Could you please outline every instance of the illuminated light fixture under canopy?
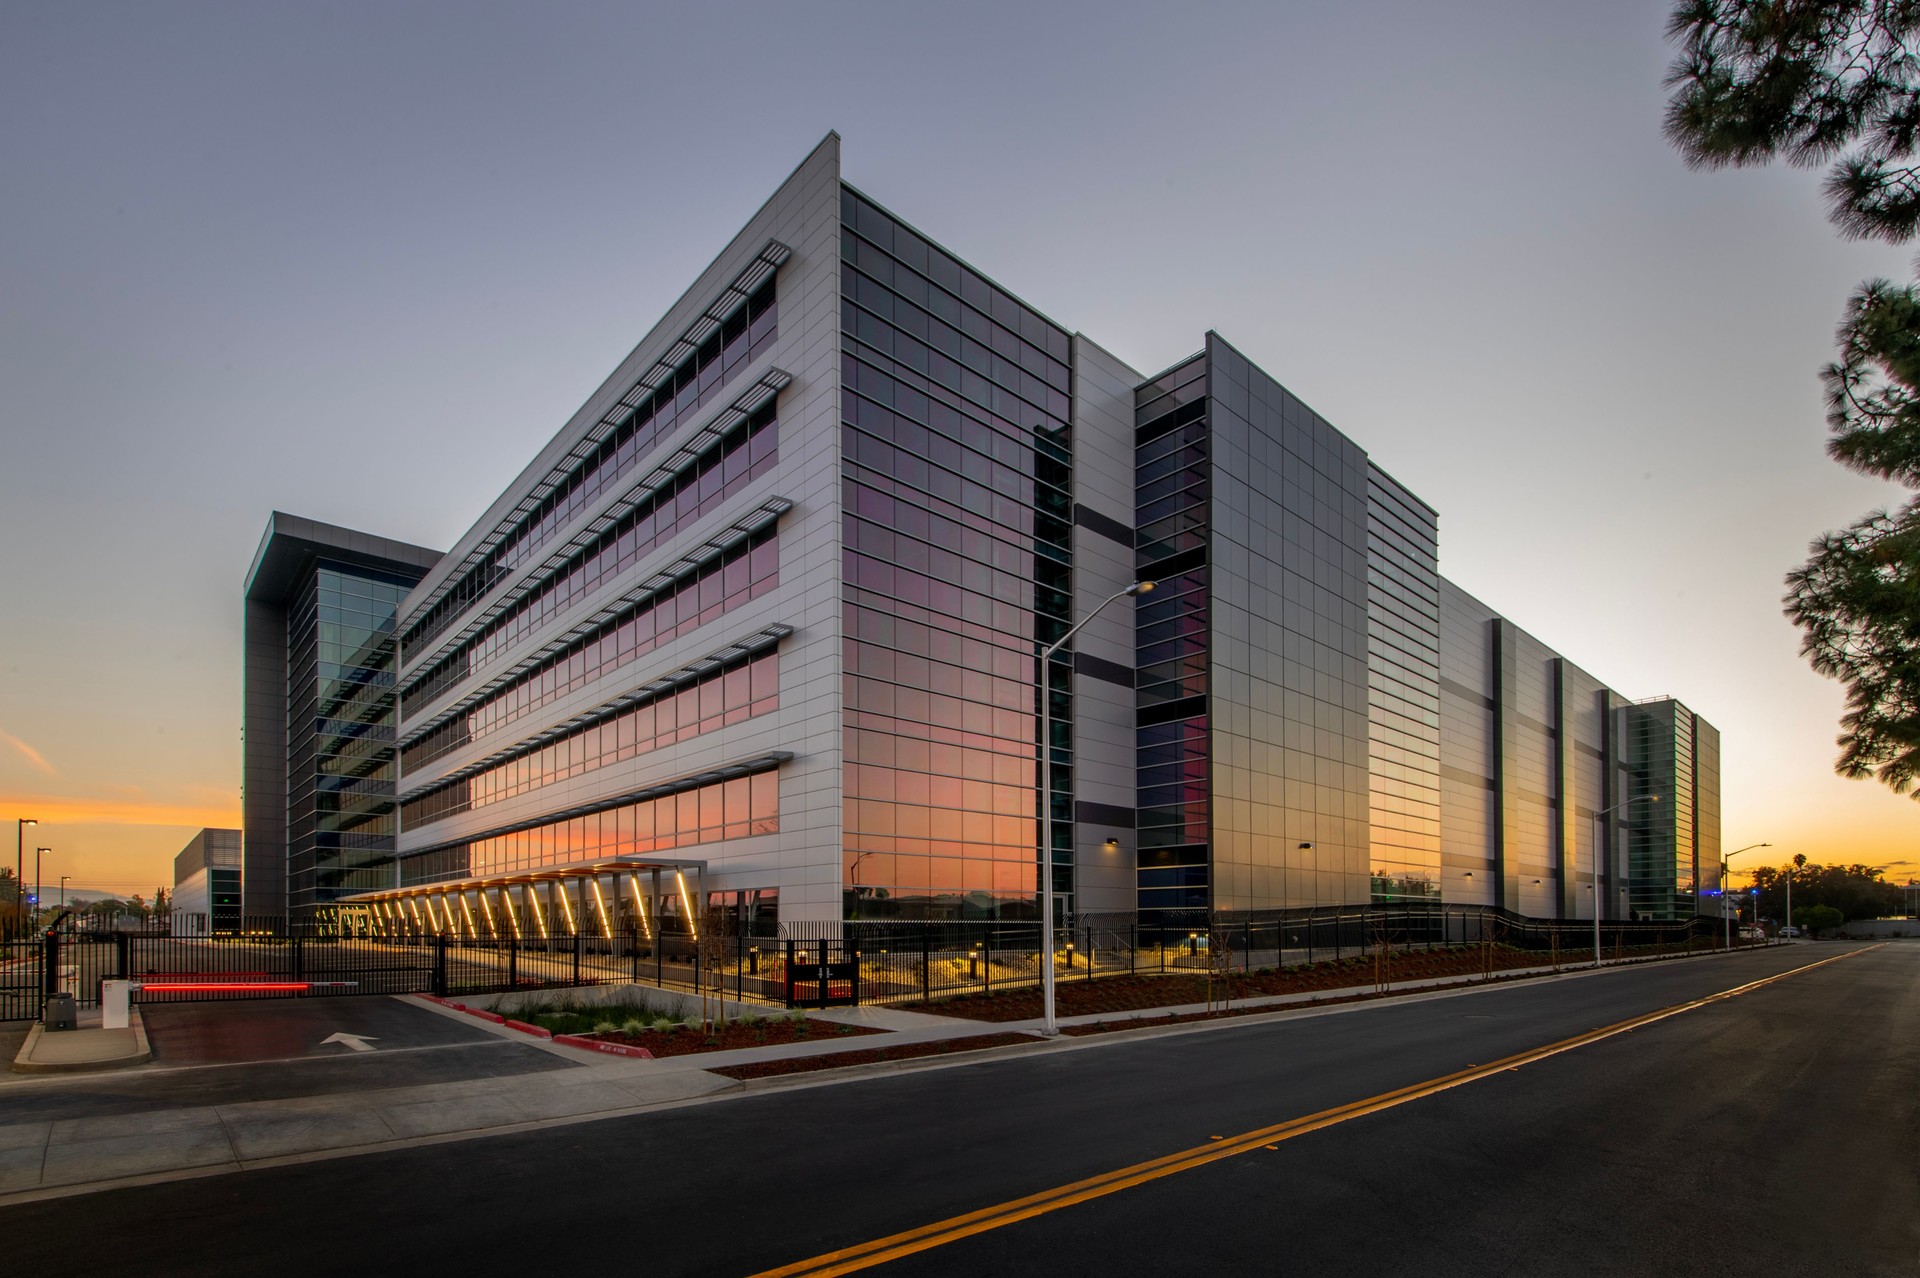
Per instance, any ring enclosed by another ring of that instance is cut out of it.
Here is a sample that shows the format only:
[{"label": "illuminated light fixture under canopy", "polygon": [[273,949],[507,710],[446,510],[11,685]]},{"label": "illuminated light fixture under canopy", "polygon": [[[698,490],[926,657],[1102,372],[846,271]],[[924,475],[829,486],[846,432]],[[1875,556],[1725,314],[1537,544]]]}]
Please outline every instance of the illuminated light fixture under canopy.
[{"label": "illuminated light fixture under canopy", "polygon": [[588,879],[602,928],[604,938],[610,939],[613,935],[604,900],[601,890],[598,875]]}]

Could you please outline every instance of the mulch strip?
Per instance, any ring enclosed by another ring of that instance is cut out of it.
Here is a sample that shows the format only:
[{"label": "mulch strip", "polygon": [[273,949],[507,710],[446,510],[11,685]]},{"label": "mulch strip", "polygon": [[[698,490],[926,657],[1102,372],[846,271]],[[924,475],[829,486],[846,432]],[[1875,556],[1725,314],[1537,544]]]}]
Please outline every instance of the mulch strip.
[{"label": "mulch strip", "polygon": [[1003,1032],[958,1039],[927,1041],[884,1048],[864,1049],[813,1056],[788,1058],[716,1067],[711,1072],[742,1080],[770,1077],[879,1062],[894,1061],[1039,1041],[1032,1034]]},{"label": "mulch strip", "polygon": [[656,1058],[793,1043],[806,1043],[885,1032],[875,1028],[811,1018],[797,1024],[788,1017],[753,1022],[731,1021],[707,1034],[695,1027],[669,1031],[655,1029],[636,1034],[618,1031],[579,1036],[646,1049]]}]

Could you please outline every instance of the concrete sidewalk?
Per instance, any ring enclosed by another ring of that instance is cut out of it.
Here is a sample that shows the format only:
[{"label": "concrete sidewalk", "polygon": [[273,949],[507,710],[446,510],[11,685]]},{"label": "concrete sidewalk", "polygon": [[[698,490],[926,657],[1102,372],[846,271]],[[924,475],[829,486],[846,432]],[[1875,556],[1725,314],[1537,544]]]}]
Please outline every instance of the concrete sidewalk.
[{"label": "concrete sidewalk", "polygon": [[611,1117],[739,1087],[736,1081],[697,1070],[646,1071],[644,1061],[589,1065],[547,1073],[236,1104],[0,1125],[0,1203],[20,1193],[81,1185],[107,1185],[153,1175],[189,1171],[239,1170],[347,1147],[366,1152],[422,1138],[511,1129],[524,1124],[569,1117]]}]

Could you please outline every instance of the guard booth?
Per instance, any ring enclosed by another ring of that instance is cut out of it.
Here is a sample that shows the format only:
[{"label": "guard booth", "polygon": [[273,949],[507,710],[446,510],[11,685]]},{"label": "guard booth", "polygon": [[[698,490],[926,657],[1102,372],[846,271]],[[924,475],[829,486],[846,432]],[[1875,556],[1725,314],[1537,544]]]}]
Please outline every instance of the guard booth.
[{"label": "guard booth", "polygon": [[789,1008],[817,1008],[858,1005],[860,993],[860,961],[857,943],[838,939],[798,940],[789,937],[785,943],[785,1001]]}]

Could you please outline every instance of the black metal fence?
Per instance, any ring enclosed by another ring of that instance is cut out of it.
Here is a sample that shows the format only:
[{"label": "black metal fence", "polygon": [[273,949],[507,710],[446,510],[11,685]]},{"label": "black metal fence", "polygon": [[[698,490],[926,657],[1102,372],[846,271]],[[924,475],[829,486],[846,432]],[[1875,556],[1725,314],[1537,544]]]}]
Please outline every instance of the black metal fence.
[{"label": "black metal fence", "polygon": [[[1085,919],[1055,929],[1053,958],[1056,982],[1126,976],[1276,969],[1358,957],[1490,945],[1536,952],[1543,963],[1590,961],[1594,943],[1592,920],[1540,920],[1492,909],[1440,906],[1308,910],[1189,923]],[[1041,937],[1038,923],[848,921],[786,925],[783,961],[793,974],[782,981],[789,1007],[848,1002],[897,1003],[1035,985],[1041,975]],[[1602,922],[1602,956],[1705,952],[1721,944],[1721,923],[1701,918],[1668,922]]]},{"label": "black metal fence", "polygon": [[[31,939],[0,941],[0,1021],[37,1018],[47,993],[66,990],[87,1006],[97,1001],[101,982],[119,977],[142,983],[137,1002],[428,992],[442,996],[625,982],[644,983],[798,1007],[853,1003],[902,1003],[1037,984],[1042,951],[1038,923],[847,921],[696,933],[689,930],[487,938],[428,932],[380,937],[343,934],[339,929],[290,927],[278,920],[231,934],[175,936],[153,931],[90,932],[65,926]],[[1084,918],[1055,930],[1055,980],[1078,981],[1120,976],[1274,969],[1386,953],[1498,944],[1534,952],[1544,961],[1577,962],[1592,956],[1592,922],[1541,920],[1490,909],[1440,906],[1306,910],[1190,923]],[[1722,942],[1721,922],[1704,918],[1663,923],[1607,922],[1602,927],[1602,952],[1610,956],[1713,949]]]},{"label": "black metal fence", "polygon": [[40,1016],[43,1001],[45,980],[43,967],[44,945],[36,938],[0,940],[0,1021],[31,1019]]},{"label": "black metal fence", "polygon": [[253,927],[233,934],[177,936],[155,932],[89,932],[62,927],[30,939],[0,942],[0,1021],[37,1018],[49,993],[70,992],[82,1006],[96,1005],[103,981],[123,978],[137,983],[136,1003],[341,995],[430,993],[442,996],[631,982],[709,991],[743,1000],[782,1001],[786,993],[777,937],[736,934],[557,933],[538,937],[480,938],[428,933],[387,937],[347,936],[328,928]]}]

